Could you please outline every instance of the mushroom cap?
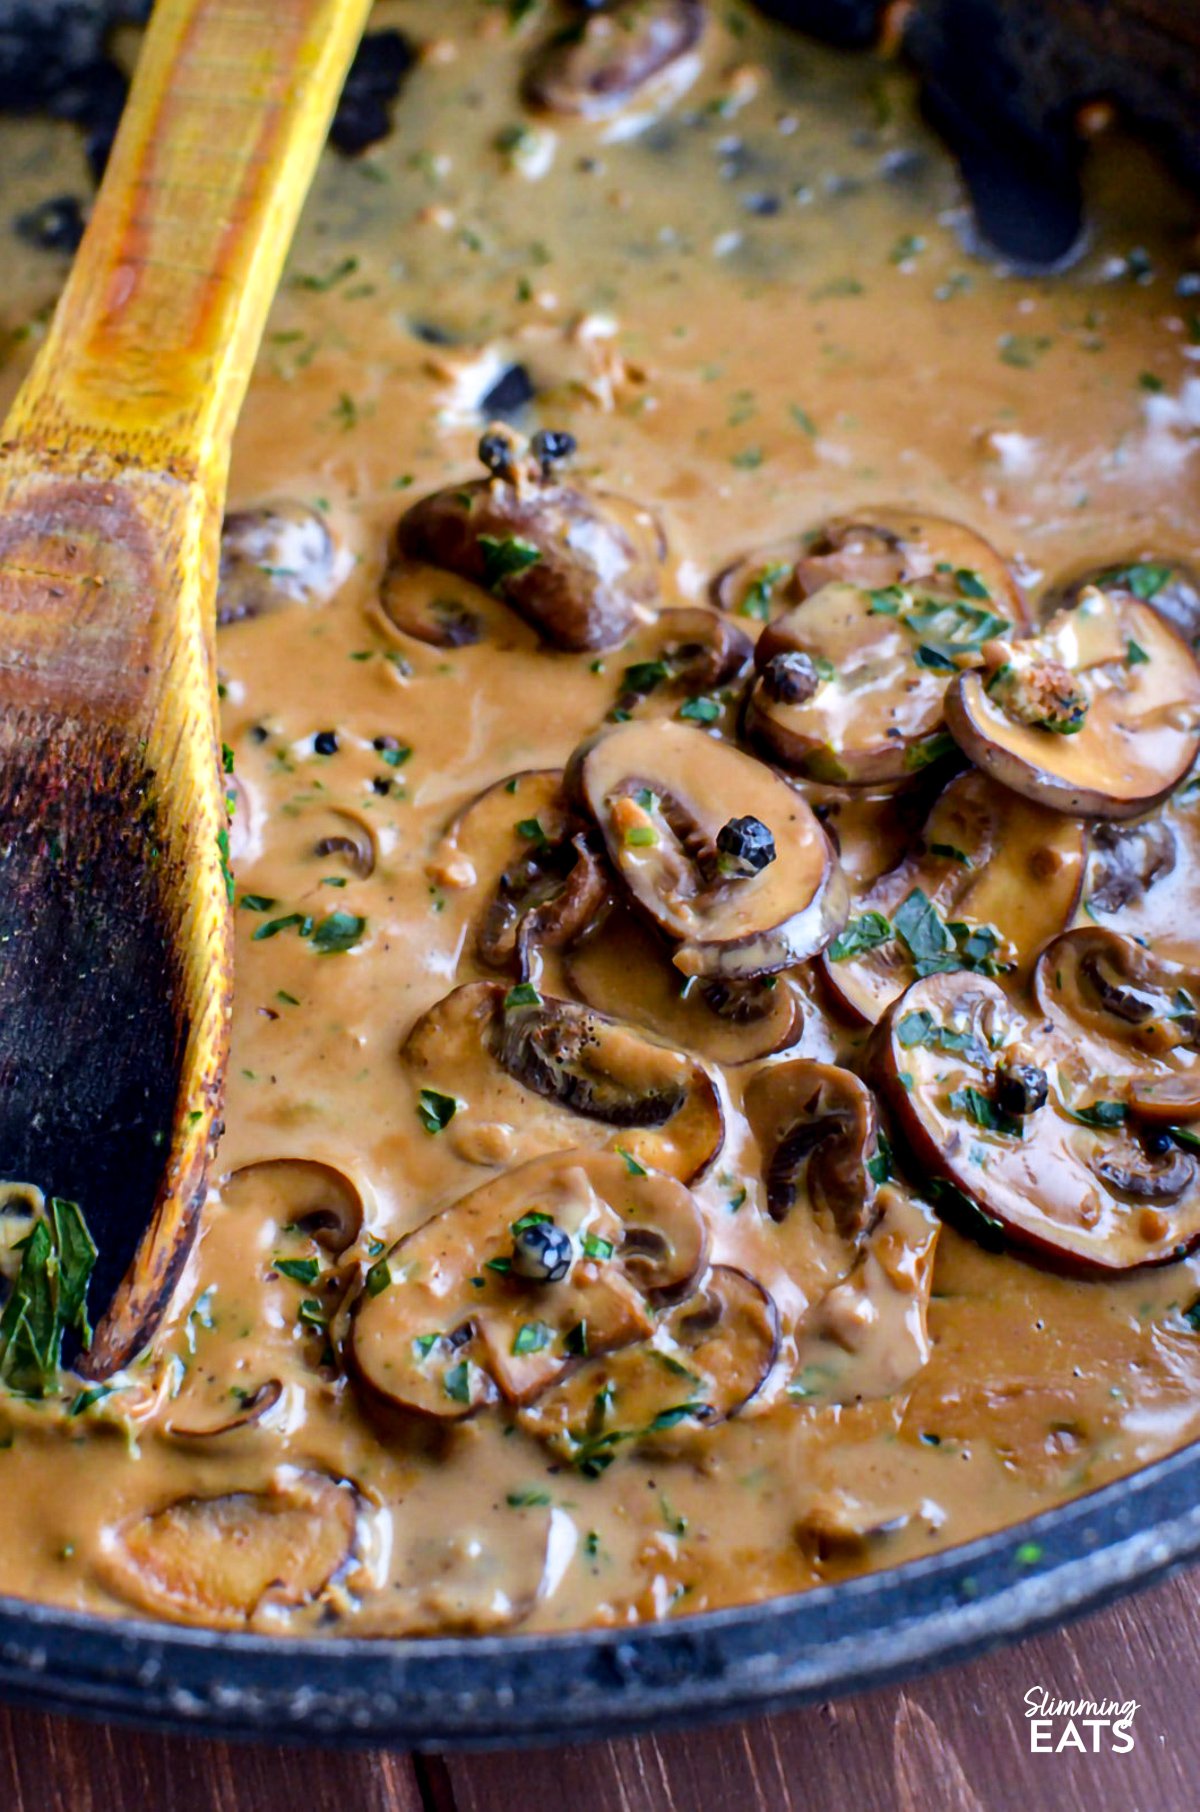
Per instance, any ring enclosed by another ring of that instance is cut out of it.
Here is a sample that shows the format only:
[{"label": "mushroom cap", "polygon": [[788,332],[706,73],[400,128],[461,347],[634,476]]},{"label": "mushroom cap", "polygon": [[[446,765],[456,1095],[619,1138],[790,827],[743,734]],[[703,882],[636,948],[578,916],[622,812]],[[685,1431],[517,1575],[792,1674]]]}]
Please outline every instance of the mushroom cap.
[{"label": "mushroom cap", "polygon": [[[1102,1274],[1174,1261],[1200,1242],[1200,1164],[1139,1124],[1123,1103],[1096,1101],[1094,1084],[1085,1096],[1074,1092],[1070,1043],[1051,1022],[1027,1019],[992,979],[941,973],[918,981],[890,1008],[876,1035],[872,1071],[936,1206],[955,1217],[968,1216],[968,1230],[1001,1229],[1019,1243],[1070,1268]],[[993,1093],[997,1071],[1014,1057],[1043,1067],[1051,1084],[1046,1104],[1021,1119],[997,1112]]]},{"label": "mushroom cap", "polygon": [[592,120],[607,119],[673,70],[699,45],[707,13],[702,0],[614,0],[602,9],[589,11],[578,26],[550,38],[533,59],[523,82],[523,96],[532,106],[557,114]]},{"label": "mushroom cap", "polygon": [[877,1185],[874,1173],[879,1155],[876,1107],[872,1091],[852,1072],[831,1064],[800,1058],[763,1067],[751,1080],[745,1095],[745,1111],[759,1145],[769,1215],[780,1223],[798,1210],[804,1196],[814,1213],[848,1239],[858,1242],[875,1222]]},{"label": "mushroom cap", "polygon": [[[945,732],[944,703],[948,684],[963,664],[978,663],[984,642],[1012,628],[1012,619],[1000,613],[972,573],[970,595],[962,596],[957,575],[937,573],[918,590],[894,586],[877,590],[833,580],[765,627],[755,649],[758,677],[746,701],[744,733],[791,771],[812,780],[845,785],[901,786],[951,749]],[[813,662],[820,680],[813,694],[794,703],[775,696],[772,662],[783,653],[805,653]]]},{"label": "mushroom cap", "polygon": [[310,605],[323,603],[334,594],[340,579],[337,551],[328,525],[319,511],[293,499],[227,513],[222,526],[216,611],[218,625],[225,626],[278,610],[290,604]]},{"label": "mushroom cap", "polygon": [[731,734],[740,700],[737,689],[753,658],[753,645],[749,637],[725,615],[705,606],[663,609],[645,629],[626,645],[631,659],[623,669],[614,706],[628,717],[661,717],[679,714]]},{"label": "mushroom cap", "polygon": [[562,770],[530,770],[509,776],[481,792],[451,821],[439,845],[430,870],[451,879],[456,892],[468,892],[475,907],[473,925],[475,954],[487,968],[510,970],[521,981],[540,971],[542,951],[563,948],[598,927],[607,909],[612,885],[597,853],[583,834],[587,825],[567,803],[562,789]]},{"label": "mushroom cap", "polygon": [[1187,964],[1200,963],[1200,779],[1193,775],[1148,816],[1133,820],[1098,822],[1091,827],[1088,867],[1083,892],[1089,916],[1113,929],[1146,942],[1158,955]]},{"label": "mushroom cap", "polygon": [[1039,598],[1039,614],[1048,619],[1061,609],[1075,605],[1085,590],[1093,586],[1107,592],[1141,600],[1151,606],[1189,645],[1195,646],[1200,633],[1200,575],[1187,561],[1169,557],[1147,556],[1090,567],[1070,577],[1060,579]]},{"label": "mushroom cap", "polygon": [[[839,1005],[856,1021],[874,1024],[931,960],[962,968],[1003,966],[1019,983],[1025,981],[1044,942],[1068,923],[1078,902],[1084,869],[1086,834],[1083,823],[1025,799],[975,770],[956,776],[935,800],[915,848],[853,899],[847,932],[820,955],[821,971]],[[885,929],[872,915],[890,924],[914,896],[929,901],[941,925],[953,925],[956,933],[929,939],[931,948],[947,950],[921,963],[911,944],[894,932],[872,944],[867,940]],[[985,936],[972,942],[971,932],[983,929]]]},{"label": "mushroom cap", "polygon": [[[820,949],[845,921],[846,885],[828,839],[806,801],[771,769],[734,748],[682,723],[634,723],[601,734],[575,753],[568,768],[568,784],[600,828],[610,859],[634,903],[677,944],[673,961],[683,974],[743,978],[786,969]],[[778,858],[750,879],[721,875],[716,837],[730,818],[753,815],[772,833]]]},{"label": "mushroom cap", "polygon": [[1033,981],[1038,1006],[1071,1044],[1063,1071],[1078,1076],[1079,1086],[1125,1103],[1143,1119],[1174,1124],[1200,1117],[1200,972],[1152,954],[1133,940],[1102,926],[1080,926],[1052,940],[1041,955]]},{"label": "mushroom cap", "polygon": [[473,1159],[475,1136],[483,1125],[506,1127],[521,1158],[570,1144],[593,1143],[626,1150],[632,1160],[689,1181],[703,1172],[715,1156],[723,1139],[723,1114],[715,1085],[702,1064],[593,1009],[548,995],[506,1006],[505,990],[495,983],[466,983],[441,1000],[415,1023],[403,1047],[403,1060],[416,1086],[446,1093],[460,1103],[447,1132],[460,1154]]},{"label": "mushroom cap", "polygon": [[183,1497],[116,1530],[102,1552],[100,1570],[104,1585],[131,1604],[172,1621],[229,1629],[253,1628],[266,1610],[300,1606],[317,1597],[354,1555],[359,1505],[354,1489],[323,1474],[284,1468],[267,1489],[239,1490],[222,1495]]},{"label": "mushroom cap", "polygon": [[330,1163],[298,1158],[263,1159],[239,1168],[222,1181],[222,1199],[232,1213],[252,1211],[280,1227],[294,1226],[310,1233],[319,1245],[338,1256],[354,1245],[362,1229],[364,1213],[362,1194],[351,1178]]},{"label": "mushroom cap", "polygon": [[803,1000],[794,979],[785,974],[732,981],[683,977],[670,961],[670,948],[656,929],[624,904],[611,911],[597,931],[570,951],[565,964],[570,987],[589,1005],[637,1024],[667,1044],[726,1065],[740,1065],[795,1044],[803,1029]]},{"label": "mushroom cap", "polygon": [[620,643],[630,633],[637,607],[651,605],[658,595],[657,536],[642,512],[615,499],[597,499],[566,483],[478,479],[433,493],[412,505],[396,527],[396,552],[406,559],[445,569],[482,587],[523,616],[552,646],[573,651],[604,649]]},{"label": "mushroom cap", "polygon": [[700,1287],[654,1327],[652,1338],[587,1361],[566,1375],[518,1417],[522,1427],[586,1473],[595,1475],[625,1448],[687,1447],[707,1430],[739,1413],[762,1391],[779,1353],[779,1316],[773,1299],[757,1280],[735,1266],[713,1265]]},{"label": "mushroom cap", "polygon": [[[1066,813],[1105,818],[1135,817],[1167,796],[1192,765],[1200,745],[1200,669],[1191,650],[1151,607],[1131,597],[1089,590],[1074,609],[1058,613],[1041,634],[1022,643],[995,642],[987,650],[987,671],[960,674],[947,691],[946,708],[948,727],[968,758],[994,778],[1031,799]],[[1074,732],[1063,733],[1020,718],[1027,689],[1048,671],[1068,675],[1087,711]]]},{"label": "mushroom cap", "polygon": [[893,506],[875,506],[859,515],[834,518],[813,532],[788,538],[739,559],[719,574],[712,587],[713,600],[721,608],[745,616],[766,618],[775,614],[774,605],[789,608],[834,581],[874,590],[919,584],[935,575],[962,573],[975,577],[1000,614],[1023,626],[1029,621],[1025,603],[1006,562],[982,535],[955,520]]},{"label": "mushroom cap", "polygon": [[[360,1296],[351,1323],[351,1355],[356,1376],[368,1392],[412,1413],[445,1422],[463,1419],[500,1398],[516,1405],[533,1401],[582,1356],[602,1354],[647,1336],[658,1304],[688,1291],[707,1260],[708,1232],[698,1206],[685,1186],[660,1173],[633,1174],[620,1154],[579,1150],[557,1152],[515,1168],[462,1198],[401,1239],[385,1256],[384,1287]],[[571,1236],[576,1257],[565,1279],[551,1283],[529,1283],[511,1268],[514,1231],[529,1214],[545,1215]]]}]

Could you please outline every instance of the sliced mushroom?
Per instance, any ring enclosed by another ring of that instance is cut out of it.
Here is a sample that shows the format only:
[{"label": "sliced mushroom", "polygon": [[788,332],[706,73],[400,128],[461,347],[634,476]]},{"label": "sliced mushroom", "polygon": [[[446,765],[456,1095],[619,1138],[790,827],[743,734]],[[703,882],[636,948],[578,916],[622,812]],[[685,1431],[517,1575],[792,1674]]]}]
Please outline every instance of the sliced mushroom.
[{"label": "sliced mushroom", "polygon": [[1006,1233],[1020,1243],[1075,1268],[1106,1273],[1176,1260],[1200,1240],[1200,1164],[1187,1152],[1187,1182],[1171,1157],[1168,1200],[1161,1189],[1166,1132],[1137,1123],[1126,1106],[1077,1091],[1070,1041],[1050,1021],[1028,1021],[990,978],[940,974],[917,981],[890,1009],[879,1029],[874,1055],[876,1077],[935,1205],[974,1233]]},{"label": "sliced mushroom", "polygon": [[750,666],[754,647],[748,637],[725,617],[707,608],[677,608],[662,611],[648,630],[629,650],[633,657],[624,669],[614,708],[629,715],[650,716],[676,712],[707,727],[724,724],[735,701],[732,688]]},{"label": "sliced mushroom", "polygon": [[[673,961],[682,974],[739,979],[780,971],[815,953],[840,929],[846,914],[846,884],[825,833],[807,803],[771,770],[747,755],[682,723],[630,723],[600,736],[576,752],[568,769],[568,784],[600,828],[611,861],[636,905],[677,943]],[[746,823],[765,833],[774,856],[748,877],[722,858],[721,837]]]},{"label": "sliced mushroom", "polygon": [[[461,1420],[499,1398],[518,1405],[533,1401],[584,1355],[604,1353],[647,1337],[657,1304],[687,1291],[707,1260],[708,1232],[697,1204],[681,1183],[660,1174],[632,1174],[620,1154],[562,1150],[519,1167],[462,1198],[398,1242],[385,1256],[382,1288],[365,1290],[352,1317],[351,1348],[356,1375],[367,1390],[401,1409],[444,1422]],[[529,1225],[552,1225],[569,1239],[573,1255],[565,1276],[533,1282],[514,1263],[521,1234]]]},{"label": "sliced mushroom", "polygon": [[353,1489],[322,1474],[283,1468],[268,1489],[182,1498],[115,1531],[100,1563],[104,1584],[132,1605],[173,1621],[230,1629],[256,1627],[268,1611],[298,1607],[318,1597],[354,1555],[358,1505]]},{"label": "sliced mushroom", "polygon": [[591,1356],[519,1415],[521,1426],[591,1476],[603,1471],[624,1447],[677,1446],[739,1413],[759,1393],[769,1376],[779,1350],[779,1316],[773,1300],[757,1281],[737,1268],[714,1265],[703,1286],[657,1324],[650,1339],[600,1357]]},{"label": "sliced mushroom", "polygon": [[981,535],[954,520],[892,508],[874,508],[868,515],[835,519],[816,532],[791,538],[744,557],[720,573],[713,586],[714,601],[723,609],[761,621],[808,598],[830,583],[846,583],[873,592],[901,586],[923,594],[928,581],[943,589],[949,580],[958,594],[992,601],[991,608],[1018,625],[1029,621],[1023,600],[1006,563]]},{"label": "sliced mushroom", "polygon": [[[459,1103],[447,1132],[459,1154],[474,1162],[508,1161],[567,1144],[600,1143],[626,1151],[631,1161],[689,1181],[703,1172],[718,1151],[723,1135],[722,1109],[713,1080],[699,1063],[590,1008],[548,996],[513,1002],[499,985],[480,982],[457,988],[417,1021],[404,1045],[403,1059],[415,1083]],[[502,1160],[495,1158],[480,1133],[485,1128],[504,1129]]]},{"label": "sliced mushroom", "polygon": [[358,813],[341,808],[329,808],[319,826],[311,826],[306,819],[305,830],[312,833],[310,846],[312,856],[322,862],[328,862],[359,879],[368,879],[374,871],[377,859],[376,839],[373,829]]},{"label": "sliced mushroom", "polygon": [[816,1494],[798,1518],[795,1527],[795,1538],[819,1574],[832,1577],[851,1570],[862,1570],[864,1558],[880,1540],[903,1530],[912,1518],[909,1509],[886,1509],[869,1504],[845,1489],[835,1488],[829,1491]]},{"label": "sliced mushroom", "polygon": [[1131,939],[1099,926],[1082,926],[1057,937],[1047,946],[1037,965],[1033,986],[1039,1006],[1072,1044],[1072,1054],[1065,1067],[1078,1073],[1081,1087],[1118,1099],[1145,1120],[1172,1122],[1200,1117],[1200,972],[1153,955]]},{"label": "sliced mushroom", "polygon": [[452,1521],[446,1519],[444,1505],[433,1504],[430,1516],[419,1520],[396,1557],[387,1601],[367,1629],[361,1616],[355,1619],[356,1634],[410,1635],[490,1634],[518,1627],[529,1615],[540,1598],[550,1596],[575,1550],[578,1536],[567,1512],[543,1505],[501,1506],[492,1516],[472,1515],[456,1504]]},{"label": "sliced mushroom", "polygon": [[227,514],[222,529],[217,600],[217,624],[224,626],[272,612],[292,603],[307,605],[324,603],[333,593],[339,580],[337,549],[322,514],[302,503],[288,500]]},{"label": "sliced mushroom", "polygon": [[949,570],[935,572],[917,586],[874,589],[833,580],[766,626],[755,648],[756,681],[746,701],[745,734],[791,771],[812,780],[849,785],[900,786],[952,749],[944,725],[944,702],[948,684],[962,667],[980,664],[984,643],[1012,628],[1012,619],[1000,612],[976,575]]},{"label": "sliced mushroom", "polygon": [[1075,608],[1057,614],[1039,635],[1024,642],[995,641],[985,649],[986,671],[960,675],[947,691],[947,726],[969,758],[1003,784],[1059,811],[1103,818],[1135,817],[1166,796],[1190,768],[1200,746],[1200,669],[1191,651],[1149,606],[1126,595],[1104,593],[1089,587]]},{"label": "sliced mushroom", "polygon": [[755,1060],[796,1043],[803,1028],[803,1002],[794,981],[785,974],[741,980],[684,978],[671,962],[661,937],[626,906],[613,909],[598,932],[570,951],[565,969],[572,988],[591,1006],[635,1023],[665,1042],[722,1064],[735,1065]]},{"label": "sliced mushroom", "polygon": [[489,597],[476,585],[393,551],[382,577],[379,598],[381,610],[389,623],[403,634],[439,649],[458,649],[485,642],[490,646],[536,645],[536,635],[500,599]]},{"label": "sliced mushroom", "polygon": [[244,1394],[237,1406],[224,1420],[202,1427],[182,1425],[173,1422],[167,1423],[167,1432],[175,1439],[187,1441],[206,1441],[257,1425],[263,1422],[279,1404],[283,1396],[283,1385],[279,1379],[269,1379],[248,1395]]},{"label": "sliced mushroom", "polygon": [[705,24],[704,0],[603,0],[576,23],[550,39],[531,64],[523,84],[524,96],[533,106],[555,113],[589,119],[605,119],[674,73],[698,46]]},{"label": "sliced mushroom", "polygon": [[927,1362],[931,1351],[927,1319],[939,1225],[931,1209],[906,1191],[889,1183],[878,1191],[878,1220],[848,1275],[834,1284],[810,1311],[798,1329],[795,1373],[789,1394],[796,1400],[848,1404],[892,1395],[910,1383]]},{"label": "sliced mushroom", "polygon": [[360,1192],[348,1176],[331,1165],[318,1161],[287,1158],[259,1161],[236,1170],[222,1183],[222,1200],[232,1212],[252,1211],[281,1228],[293,1227],[308,1234],[327,1251],[339,1256],[358,1239],[363,1224],[363,1204]]},{"label": "sliced mushroom", "polygon": [[20,1271],[24,1245],[35,1224],[43,1215],[45,1203],[44,1193],[34,1185],[11,1181],[0,1182],[0,1306],[6,1300],[11,1286]]},{"label": "sliced mushroom", "polygon": [[1157,954],[1187,964],[1200,964],[1200,781],[1193,775],[1147,818],[1094,824],[1090,836],[1090,857],[1084,891],[1087,912],[1094,919],[1101,916],[1110,927],[1149,945]]},{"label": "sliced mushroom", "polygon": [[936,800],[915,849],[854,899],[847,931],[821,954],[820,967],[840,1007],[858,1022],[873,1023],[916,977],[937,968],[1008,972],[1024,983],[1043,943],[1069,922],[1079,897],[1087,843],[1083,823],[1019,797],[975,770],[953,779]]},{"label": "sliced mushroom", "polygon": [[860,891],[902,860],[919,829],[928,809],[928,789],[918,786],[902,790],[835,787],[805,782],[801,790],[833,841],[841,867],[853,891]]},{"label": "sliced mushroom", "polygon": [[585,824],[563,799],[561,770],[524,771],[499,782],[478,796],[450,825],[435,857],[437,872],[453,877],[455,887],[471,887],[483,897],[474,917],[474,943],[478,959],[490,968],[510,970],[520,981],[538,973],[542,950],[565,948],[601,924],[610,896],[610,881],[598,855],[585,834]]},{"label": "sliced mushroom", "polygon": [[1147,557],[1090,569],[1053,587],[1040,601],[1042,615],[1050,616],[1077,603],[1085,590],[1093,586],[1110,593],[1139,600],[1151,606],[1190,646],[1195,647],[1200,636],[1200,575],[1184,561]]},{"label": "sliced mushroom", "polygon": [[853,1073],[833,1065],[802,1058],[765,1067],[752,1078],[745,1097],[745,1110],[759,1145],[769,1214],[777,1223],[787,1220],[806,1198],[813,1212],[848,1240],[859,1241],[876,1221],[877,1172],[880,1166],[876,1109],[872,1091]]},{"label": "sliced mushroom", "polygon": [[473,582],[522,616],[553,646],[568,650],[595,650],[614,646],[630,633],[638,609],[653,604],[658,594],[657,531],[645,512],[614,499],[593,497],[565,483],[516,473],[448,487],[415,503],[400,520],[396,532],[396,555],[444,569]]}]

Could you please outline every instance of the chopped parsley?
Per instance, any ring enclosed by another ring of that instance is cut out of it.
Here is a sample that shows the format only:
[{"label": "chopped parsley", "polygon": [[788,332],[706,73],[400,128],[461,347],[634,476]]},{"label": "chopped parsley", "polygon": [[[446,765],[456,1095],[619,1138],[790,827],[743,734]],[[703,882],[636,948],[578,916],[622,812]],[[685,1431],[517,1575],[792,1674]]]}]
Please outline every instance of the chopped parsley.
[{"label": "chopped parsley", "polygon": [[419,1095],[417,1112],[423,1126],[428,1133],[436,1135],[445,1129],[458,1111],[459,1103],[457,1099],[429,1088],[422,1088]]},{"label": "chopped parsley", "polygon": [[494,594],[501,593],[509,581],[524,573],[542,558],[539,549],[529,542],[516,536],[500,537],[482,534],[478,538],[484,565],[483,579],[485,587]]}]

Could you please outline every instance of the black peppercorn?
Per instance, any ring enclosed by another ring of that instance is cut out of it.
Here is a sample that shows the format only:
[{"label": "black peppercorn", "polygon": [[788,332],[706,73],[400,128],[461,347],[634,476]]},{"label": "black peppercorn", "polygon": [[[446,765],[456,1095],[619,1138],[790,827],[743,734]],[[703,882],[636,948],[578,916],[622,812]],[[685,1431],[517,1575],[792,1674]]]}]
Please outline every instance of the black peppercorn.
[{"label": "black peppercorn", "polygon": [[492,429],[483,434],[478,442],[477,451],[479,459],[493,476],[505,480],[511,479],[516,470],[516,449],[511,435],[500,429]]},{"label": "black peppercorn", "polygon": [[533,435],[530,444],[531,453],[539,465],[543,478],[548,477],[553,465],[569,458],[575,453],[577,444],[574,435],[564,430],[540,430]]},{"label": "black peppercorn", "polygon": [[520,1228],[514,1235],[512,1263],[512,1272],[528,1281],[543,1283],[561,1282],[568,1275],[574,1256],[574,1246],[570,1235],[551,1221],[539,1221]]},{"label": "black peppercorn", "polygon": [[1045,1071],[1036,1065],[1018,1062],[1007,1066],[998,1072],[994,1092],[996,1106],[1005,1113],[1020,1117],[1033,1113],[1044,1105],[1048,1096],[1048,1079]]},{"label": "black peppercorn", "polygon": [[752,876],[760,872],[776,859],[776,850],[773,835],[769,828],[756,817],[749,815],[728,820],[717,833],[716,846],[721,856],[721,869],[726,875]]},{"label": "black peppercorn", "polygon": [[328,756],[335,754],[338,750],[338,741],[336,733],[330,729],[315,734],[313,741],[314,752],[320,755]]},{"label": "black peppercorn", "polygon": [[781,704],[802,704],[812,697],[820,686],[820,677],[811,656],[799,650],[775,654],[766,664],[762,673],[762,684],[769,698]]}]

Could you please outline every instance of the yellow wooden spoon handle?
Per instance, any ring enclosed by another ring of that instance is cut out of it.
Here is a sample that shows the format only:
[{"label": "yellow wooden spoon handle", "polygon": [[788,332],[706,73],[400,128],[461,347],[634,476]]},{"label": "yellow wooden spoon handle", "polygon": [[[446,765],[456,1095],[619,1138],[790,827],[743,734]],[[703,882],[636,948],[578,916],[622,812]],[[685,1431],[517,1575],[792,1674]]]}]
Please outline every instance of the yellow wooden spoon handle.
[{"label": "yellow wooden spoon handle", "polygon": [[8,439],[115,453],[151,470],[182,464],[204,480],[214,459],[221,468],[269,306],[336,99],[372,0],[157,0],[141,51],[137,76],[89,228],[44,345],[6,426]]}]

